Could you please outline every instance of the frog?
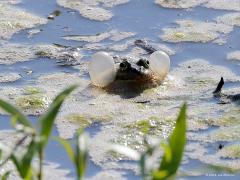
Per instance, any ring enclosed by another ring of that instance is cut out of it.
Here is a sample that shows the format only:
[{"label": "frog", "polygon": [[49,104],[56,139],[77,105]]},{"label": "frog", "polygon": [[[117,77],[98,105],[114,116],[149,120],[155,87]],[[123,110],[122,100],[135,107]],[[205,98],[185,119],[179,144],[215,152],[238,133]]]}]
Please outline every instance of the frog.
[{"label": "frog", "polygon": [[145,50],[149,57],[142,57],[138,59],[127,57],[112,56],[106,52],[98,52],[93,55],[90,62],[89,67],[89,73],[92,85],[98,87],[106,89],[118,89],[122,87],[131,87],[137,89],[143,89],[155,87],[161,84],[161,82],[165,79],[169,72],[170,68],[171,61],[169,55],[163,51],[158,50],[153,47],[143,40],[135,40],[135,45]]}]

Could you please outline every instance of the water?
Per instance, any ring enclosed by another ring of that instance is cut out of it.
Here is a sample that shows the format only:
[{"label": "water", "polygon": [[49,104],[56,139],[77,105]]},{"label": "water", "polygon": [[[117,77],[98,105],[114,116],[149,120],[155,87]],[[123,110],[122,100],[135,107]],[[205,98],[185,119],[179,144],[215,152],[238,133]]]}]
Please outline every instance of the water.
[{"label": "water", "polygon": [[[68,35],[84,35],[95,34],[113,29],[117,29],[121,31],[127,31],[136,32],[138,38],[147,38],[159,43],[164,42],[158,37],[162,33],[161,29],[164,27],[170,27],[175,26],[173,22],[179,19],[191,19],[205,21],[211,20],[217,16],[225,14],[228,11],[211,10],[202,7],[198,7],[191,10],[172,10],[161,8],[150,1],[134,0],[127,4],[118,6],[112,9],[114,16],[111,20],[104,22],[91,21],[80,16],[78,12],[58,6],[55,1],[41,0],[36,1],[30,0],[24,0],[22,4],[16,5],[27,10],[46,17],[55,10],[61,10],[61,15],[53,20],[49,20],[48,24],[36,28],[44,30],[40,33],[35,35],[31,38],[28,38],[28,30],[22,31],[16,34],[11,38],[10,42],[32,44],[57,43],[74,47],[83,45],[83,43],[72,41],[66,41],[61,37]],[[180,50],[176,55],[172,56],[172,69],[185,60],[196,58],[200,58],[209,60],[211,64],[222,65],[229,68],[238,75],[240,75],[239,67],[233,62],[226,61],[226,53],[235,50],[240,49],[240,45],[236,38],[240,36],[239,28],[235,28],[228,36],[227,43],[221,46],[211,43],[201,44],[203,43],[165,43],[172,48]],[[57,65],[55,61],[41,58],[36,60],[21,63],[17,63],[13,65],[0,65],[0,72],[18,72],[23,78],[13,83],[1,83],[0,86],[11,86],[22,87],[33,84],[36,79],[41,75],[56,72],[77,72],[71,67],[61,67]],[[56,141],[51,140],[46,150],[46,160],[55,162],[60,164],[62,168],[71,169],[70,177],[74,177],[74,169],[65,152]],[[90,161],[86,176],[90,177],[101,171],[101,168],[95,165]],[[0,129],[7,129],[11,128],[7,116],[0,116]],[[93,136],[99,131],[100,125],[94,124],[86,130]],[[127,179],[140,179],[139,177],[128,171]],[[194,161],[187,167],[198,167],[202,163]],[[191,177],[183,179],[206,179],[209,177]],[[226,87],[235,87],[240,85],[228,83]],[[54,126],[53,135],[57,136],[59,134]],[[34,73],[27,75],[25,71],[30,69]],[[36,117],[29,117],[34,123],[36,122]],[[229,179],[238,179],[238,177],[228,177]],[[85,52],[87,57],[92,52]],[[218,179],[221,177],[211,177],[211,179]],[[71,32],[65,31],[70,28]],[[211,151],[210,146],[208,151]]]}]

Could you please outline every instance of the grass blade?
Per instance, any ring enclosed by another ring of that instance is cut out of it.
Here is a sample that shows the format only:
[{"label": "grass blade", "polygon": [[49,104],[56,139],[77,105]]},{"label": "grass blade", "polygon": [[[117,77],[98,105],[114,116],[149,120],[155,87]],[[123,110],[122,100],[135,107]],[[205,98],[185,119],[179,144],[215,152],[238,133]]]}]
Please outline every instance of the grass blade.
[{"label": "grass blade", "polygon": [[5,172],[1,177],[1,180],[7,180],[10,174],[10,171]]},{"label": "grass blade", "polygon": [[23,157],[21,163],[23,171],[24,178],[25,177],[27,177],[31,169],[31,164],[35,154],[36,154],[37,150],[37,144],[34,139],[33,139],[30,144],[29,144],[27,148],[28,148],[27,152],[26,153]]},{"label": "grass blade", "polygon": [[18,122],[25,126],[33,128],[32,127],[32,125],[25,115],[20,112],[19,110],[9,103],[5,101],[0,99],[0,107],[7,112],[17,120],[17,122]]},{"label": "grass blade", "polygon": [[63,146],[67,153],[71,161],[74,162],[75,161],[74,158],[74,152],[69,142],[68,141],[61,138],[56,137],[55,139]]},{"label": "grass blade", "polygon": [[59,94],[54,100],[49,109],[46,113],[46,114],[41,117],[39,121],[40,121],[41,124],[39,125],[41,126],[40,131],[40,135],[43,139],[42,142],[42,146],[44,146],[47,144],[49,137],[51,133],[54,122],[54,121],[61,106],[66,97],[74,90],[75,90],[77,86],[72,86],[70,87]]},{"label": "grass blade", "polygon": [[161,162],[161,164],[159,170],[153,174],[153,180],[155,180],[166,179],[175,175],[180,165],[181,161],[183,155],[186,142],[186,104],[184,104],[177,119],[175,128],[169,139],[169,148],[165,147],[165,151],[166,151]]},{"label": "grass blade", "polygon": [[81,180],[83,177],[84,176],[87,165],[88,154],[87,141],[87,135],[82,133],[82,130],[79,130],[77,134],[77,145],[76,149],[75,162],[77,170],[78,180]]}]

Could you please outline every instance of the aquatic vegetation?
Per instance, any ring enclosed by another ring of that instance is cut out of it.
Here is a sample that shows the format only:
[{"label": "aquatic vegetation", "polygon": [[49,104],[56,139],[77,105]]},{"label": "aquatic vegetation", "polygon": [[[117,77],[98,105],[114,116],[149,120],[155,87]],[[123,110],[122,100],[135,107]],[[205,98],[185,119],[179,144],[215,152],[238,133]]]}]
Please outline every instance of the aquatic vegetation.
[{"label": "aquatic vegetation", "polygon": [[[65,139],[72,138],[79,128],[84,127],[92,133],[89,145],[89,154],[92,162],[100,167],[101,171],[89,179],[125,179],[132,173],[139,175],[138,167],[128,158],[121,155],[107,152],[108,143],[114,142],[130,147],[141,152],[145,151],[147,146],[144,142],[144,137],[163,139],[170,135],[175,123],[174,118],[182,102],[187,101],[189,105],[188,116],[188,147],[192,147],[192,151],[185,152],[179,177],[193,165],[196,171],[191,171],[194,175],[203,176],[207,173],[234,173],[228,169],[240,170],[237,150],[227,151],[233,155],[225,154],[225,149],[238,143],[237,137],[239,133],[234,127],[239,125],[239,107],[236,103],[222,104],[221,100],[213,97],[212,92],[216,87],[221,75],[226,79],[226,86],[222,92],[228,94],[234,94],[239,93],[238,51],[240,46],[236,41],[239,29],[239,11],[239,0],[210,0],[162,0],[148,1],[131,1],[127,4],[117,7],[118,3],[124,1],[102,0],[98,1],[92,0],[68,0],[49,1],[47,9],[43,7],[47,1],[40,6],[31,1],[27,1],[15,6],[21,0],[0,0],[1,5],[9,7],[9,14],[13,14],[10,24],[6,22],[3,26],[7,32],[13,28],[16,32],[9,33],[8,41],[0,40],[0,69],[7,73],[0,75],[0,85],[0,97],[15,105],[19,98],[33,96],[37,98],[47,97],[47,105],[35,109],[29,107],[23,111],[27,115],[39,115],[46,111],[49,103],[59,91],[73,83],[79,83],[80,87],[65,101],[55,121],[56,127],[60,136]],[[97,51],[106,51],[112,56],[118,55],[135,59],[147,57],[147,52],[133,45],[136,38],[143,38],[152,44],[154,48],[164,51],[169,55],[173,55],[173,64],[169,74],[160,86],[132,95],[128,88],[116,88],[111,92],[91,86],[88,74],[89,57]],[[18,18],[11,12],[16,9],[32,15],[27,9],[45,16],[43,20],[47,22],[47,16],[54,17],[56,21],[49,21],[49,24],[38,27],[24,28],[27,22],[14,23]],[[82,11],[84,16],[99,19],[113,17],[111,21],[103,22],[96,22],[83,18],[78,14],[78,10]],[[15,145],[16,141],[8,138],[6,132],[6,136],[1,135],[0,142],[7,146]],[[170,39],[163,40],[156,37],[162,37],[168,33],[161,29],[171,29],[170,38],[177,42],[171,43]],[[45,179],[64,179],[67,173],[59,170],[59,174]],[[54,11],[58,2],[62,15],[55,18]],[[109,16],[98,16],[95,8],[103,9]],[[19,74],[22,79],[14,83],[16,76],[8,73]],[[71,65],[74,60],[78,65],[71,67],[62,67],[58,65]],[[11,19],[4,10],[3,20]],[[16,179],[17,175],[12,172],[8,179]],[[56,168],[48,166],[50,172],[57,172]],[[189,21],[181,28],[179,21]],[[63,166],[70,168],[73,175],[73,169],[67,163]],[[4,120],[7,114],[0,110]],[[223,169],[214,167],[221,165],[226,165]],[[27,147],[29,142],[25,142],[22,147]],[[200,171],[202,166],[209,171]],[[15,169],[13,165],[9,166],[10,170]],[[26,68],[31,70],[28,75]],[[228,142],[221,142],[222,138]],[[224,147],[219,149],[220,143]],[[62,152],[53,154],[57,156]],[[5,139],[10,142],[5,144]],[[157,158],[161,158],[161,152]],[[59,160],[62,166],[63,161]],[[38,44],[43,42],[48,44]],[[232,129],[236,133],[231,133]]]},{"label": "aquatic vegetation", "polygon": [[63,118],[63,120],[64,118],[66,122],[67,120],[67,122],[76,124],[80,126],[79,128],[84,129],[88,127],[94,123],[95,122],[101,123],[103,122],[107,122],[111,120],[113,118],[110,116],[100,116],[88,114],[70,114]]},{"label": "aquatic vegetation", "polygon": [[109,39],[115,42],[130,38],[131,37],[135,36],[135,33],[131,32],[122,32],[118,30],[114,29],[113,30],[106,32],[102,32],[95,35],[68,35],[63,37],[63,39],[68,40],[79,41],[91,43],[97,43],[102,41],[105,40]]},{"label": "aquatic vegetation", "polygon": [[163,7],[168,8],[190,8],[195,7],[200,5],[204,2],[208,0],[197,0],[199,1],[191,0],[186,0],[188,1],[184,0],[155,0],[155,3]]},{"label": "aquatic vegetation", "polygon": [[41,90],[35,87],[29,87],[31,86],[27,87],[24,89],[24,94],[29,95],[38,94],[42,92]]},{"label": "aquatic vegetation", "polygon": [[227,34],[233,30],[233,27],[229,25],[219,23],[211,22],[192,21],[190,20],[180,20],[176,22],[177,26],[178,27],[172,28],[164,28],[163,31],[164,34],[160,36],[164,41],[171,42],[200,42],[204,43],[218,39],[222,33]]},{"label": "aquatic vegetation", "polygon": [[10,43],[1,43],[0,54],[1,54],[0,59],[0,64],[13,64],[17,62],[21,62],[26,61],[34,57],[34,53],[31,51],[30,46],[26,45]]},{"label": "aquatic vegetation", "polygon": [[37,56],[42,57],[48,57],[48,52],[41,50],[42,51],[38,51],[34,54]]},{"label": "aquatic vegetation", "polygon": [[23,10],[10,5],[2,4],[0,2],[0,10],[1,14],[0,23],[0,32],[1,36],[0,37],[2,39],[9,39],[15,33],[20,31],[21,30],[31,28],[40,25],[48,23],[46,19],[27,12]]},{"label": "aquatic vegetation", "polygon": [[223,158],[230,158],[234,159],[236,158],[240,159],[240,144],[235,144],[227,146],[222,149],[217,153],[218,155],[219,156]]},{"label": "aquatic vegetation", "polygon": [[[15,128],[17,132],[22,133],[23,137],[15,144],[12,150],[0,149],[7,152],[7,156],[0,165],[1,167],[5,165],[9,160],[14,164],[17,171],[20,177],[24,179],[31,179],[32,177],[36,177],[40,180],[43,178],[43,165],[44,151],[47,144],[49,140],[53,126],[54,121],[59,110],[64,100],[77,86],[72,86],[65,90],[56,97],[46,113],[42,115],[39,119],[40,125],[40,129],[34,129],[31,123],[25,115],[23,115],[20,111],[10,104],[0,99],[0,107],[10,114],[13,118],[12,119],[12,123]],[[25,142],[27,138],[30,138],[27,146],[26,151],[21,154],[17,153],[18,148]],[[36,171],[32,165],[33,159],[37,155],[39,164]],[[82,167],[86,163],[80,161],[78,165]]]},{"label": "aquatic vegetation", "polygon": [[234,51],[227,54],[227,59],[229,60],[233,60],[240,61],[240,51]]},{"label": "aquatic vegetation", "polygon": [[[155,143],[155,145],[152,145],[147,143],[147,150],[142,153],[140,153],[125,146],[118,146],[118,145],[111,147],[114,151],[124,155],[130,157],[130,158],[138,161],[143,179],[147,179],[151,177],[151,179],[156,180],[165,179],[174,177],[177,171],[181,161],[183,154],[185,146],[186,140],[186,105],[184,105],[181,110],[176,122],[176,125],[172,133],[169,137],[168,144],[162,144],[162,146],[164,150],[164,154],[160,163],[157,169],[153,168],[153,166],[151,160],[152,155],[154,158],[154,153],[159,147],[159,143]],[[150,159],[150,162],[148,162],[148,159]]]},{"label": "aquatic vegetation", "polygon": [[0,83],[4,83],[17,81],[17,80],[21,79],[21,76],[17,73],[0,73]]},{"label": "aquatic vegetation", "polygon": [[238,0],[232,0],[230,4],[228,0],[197,0],[199,1],[193,0],[155,0],[155,3],[163,7],[168,8],[175,8],[180,9],[193,8],[199,6],[203,6],[203,7],[216,9],[223,10],[232,10],[239,11],[240,9],[240,4],[239,6],[240,1]]},{"label": "aquatic vegetation", "polygon": [[225,10],[229,10],[240,11],[240,1],[238,0],[232,0],[230,4],[228,0],[208,0],[204,5],[204,7],[216,9]]},{"label": "aquatic vegetation", "polygon": [[[21,133],[22,137],[17,141],[12,150],[7,150],[10,151],[5,159],[1,162],[0,167],[4,166],[8,161],[12,161],[20,177],[24,179],[35,177],[40,180],[44,178],[43,173],[44,171],[43,166],[44,150],[51,135],[52,127],[58,112],[64,100],[77,86],[72,86],[61,93],[57,96],[49,108],[48,111],[39,118],[40,124],[40,130],[35,129],[27,118],[17,109],[10,104],[0,99],[0,107],[9,113],[13,116],[12,123],[18,133]],[[150,146],[149,144],[147,151],[141,155],[139,161],[143,178],[151,175],[155,179],[163,179],[171,176],[175,174],[180,164],[185,145],[186,137],[186,106],[184,106],[181,111],[176,123],[176,126],[169,138],[169,144],[164,144],[165,153],[161,162],[158,170],[152,169],[147,169],[146,160],[159,146]],[[64,139],[56,138],[62,144],[75,166],[78,179],[80,180],[83,178],[87,165],[88,153],[86,137],[82,135],[82,130],[77,133],[76,142],[76,151],[73,150],[70,143]],[[20,155],[16,154],[19,147],[25,143],[26,139],[30,139],[26,145],[26,151]],[[38,170],[36,171],[32,165],[34,156],[38,156]],[[123,151],[123,147],[117,146],[116,151],[129,156],[129,151]],[[146,122],[137,123],[145,133],[146,131]],[[2,177],[9,176],[13,170],[6,172]],[[1,151],[6,151],[6,149],[1,147]],[[157,119],[154,117],[149,118],[152,120]]]},{"label": "aquatic vegetation", "polygon": [[19,96],[16,100],[17,107],[18,106],[23,109],[25,110],[32,109],[42,109],[46,108],[46,105],[47,107],[49,101],[47,97],[43,95],[37,94],[39,95],[30,94],[32,95],[27,95],[20,97]]},{"label": "aquatic vegetation", "polygon": [[99,0],[101,1],[96,0],[88,1],[89,2],[82,0],[79,2],[80,1],[70,0],[57,0],[57,3],[61,6],[79,11],[79,12],[82,16],[91,20],[102,21],[110,20],[113,16],[112,12],[108,9],[115,6],[129,2],[129,0]]},{"label": "aquatic vegetation", "polygon": [[232,26],[240,26],[240,13],[228,13],[226,14],[225,14],[222,16],[217,17],[216,20],[219,24],[220,23],[226,24]]}]

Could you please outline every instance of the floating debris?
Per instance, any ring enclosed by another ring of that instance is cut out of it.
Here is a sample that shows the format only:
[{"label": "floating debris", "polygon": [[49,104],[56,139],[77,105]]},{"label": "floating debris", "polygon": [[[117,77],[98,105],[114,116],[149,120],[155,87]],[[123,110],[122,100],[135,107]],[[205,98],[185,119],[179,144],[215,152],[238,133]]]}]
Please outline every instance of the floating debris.
[{"label": "floating debris", "polygon": [[47,18],[47,19],[52,20],[54,20],[56,16],[57,17],[61,15],[61,11],[60,10],[56,10],[50,14]]},{"label": "floating debris", "polygon": [[28,33],[28,38],[31,38],[35,35],[43,31],[42,29],[31,29],[33,30],[29,30]]}]

